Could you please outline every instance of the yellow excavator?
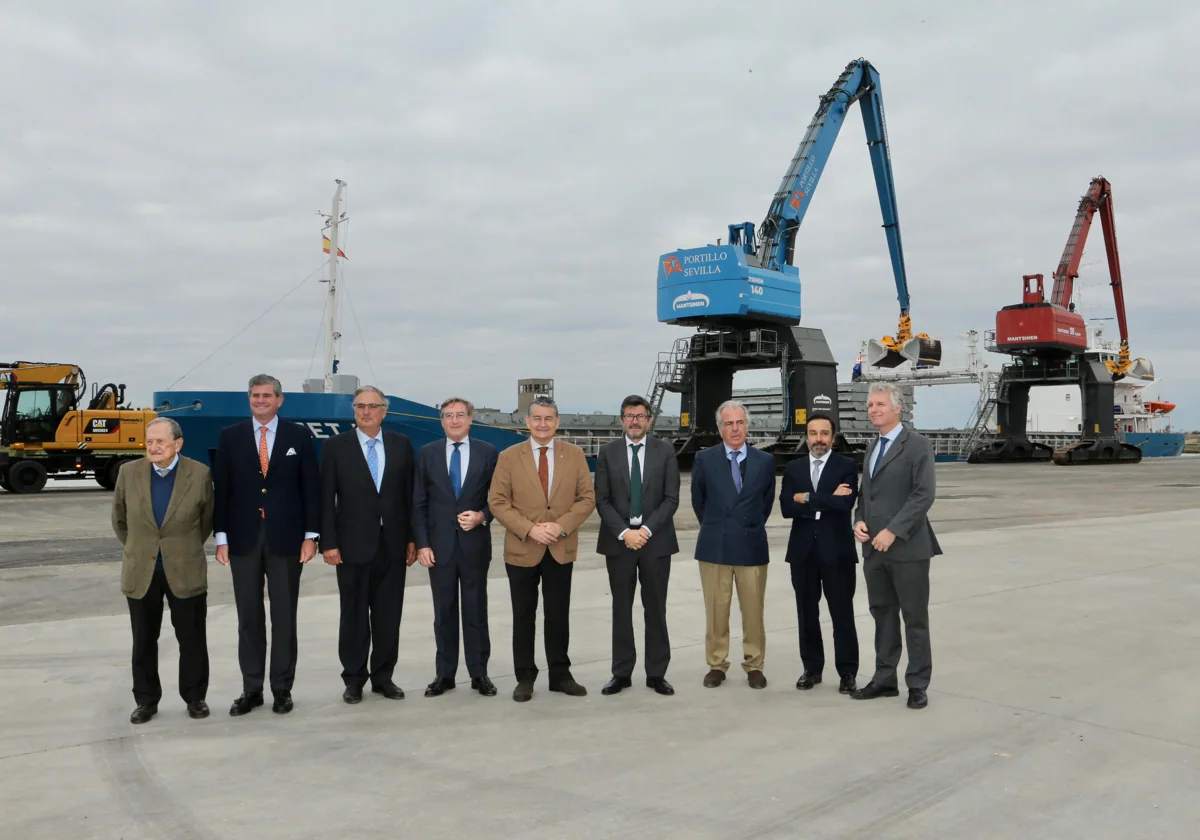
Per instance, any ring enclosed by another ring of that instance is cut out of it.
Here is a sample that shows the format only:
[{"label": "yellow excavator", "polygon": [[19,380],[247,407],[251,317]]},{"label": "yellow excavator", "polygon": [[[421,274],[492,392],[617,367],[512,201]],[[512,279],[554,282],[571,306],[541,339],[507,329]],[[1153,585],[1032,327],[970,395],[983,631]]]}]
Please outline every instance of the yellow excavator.
[{"label": "yellow excavator", "polygon": [[150,409],[133,409],[125,405],[125,386],[111,383],[93,388],[89,399],[83,369],[72,364],[17,361],[0,363],[0,392],[5,396],[0,416],[0,488],[15,493],[37,493],[43,489],[48,479],[94,479],[101,487],[112,490],[121,465],[144,455],[146,425],[158,415]]}]

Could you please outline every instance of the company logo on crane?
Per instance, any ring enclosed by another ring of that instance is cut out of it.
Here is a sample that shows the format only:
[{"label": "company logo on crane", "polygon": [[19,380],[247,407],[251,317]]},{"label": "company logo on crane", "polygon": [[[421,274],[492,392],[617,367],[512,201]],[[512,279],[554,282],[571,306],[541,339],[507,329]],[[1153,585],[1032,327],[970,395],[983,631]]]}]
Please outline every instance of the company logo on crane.
[{"label": "company logo on crane", "polygon": [[814,411],[831,410],[833,404],[831,398],[824,394],[820,394],[813,397],[812,403]]},{"label": "company logo on crane", "polygon": [[675,298],[672,305],[673,310],[707,308],[710,304],[710,300],[708,296],[700,293],[694,293],[689,290],[688,292]]},{"label": "company logo on crane", "polygon": [[663,261],[663,267],[665,271],[665,276],[670,276],[673,272],[678,272],[682,273],[683,269],[678,257],[676,256],[672,256]]},{"label": "company logo on crane", "polygon": [[801,190],[796,190],[791,193],[790,205],[794,210],[798,210],[805,195]]}]

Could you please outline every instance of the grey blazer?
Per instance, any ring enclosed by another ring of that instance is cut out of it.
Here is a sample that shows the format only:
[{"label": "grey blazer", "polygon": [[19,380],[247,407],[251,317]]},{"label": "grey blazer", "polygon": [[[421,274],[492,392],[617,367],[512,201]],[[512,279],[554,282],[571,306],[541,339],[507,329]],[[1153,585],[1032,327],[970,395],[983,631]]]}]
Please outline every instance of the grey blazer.
[{"label": "grey blazer", "polygon": [[[679,551],[673,519],[679,504],[681,478],[673,446],[665,440],[647,434],[643,480],[643,524],[652,533],[642,553],[650,557],[671,556]],[[596,507],[602,521],[597,541],[597,553],[608,557],[620,555],[626,546],[617,536],[629,527],[630,481],[626,437],[622,436],[599,449],[596,464],[595,479]]]},{"label": "grey blazer", "polygon": [[[927,438],[904,427],[894,443],[890,444],[874,476],[870,471],[876,446],[869,451],[864,467],[854,523],[865,522],[872,537],[886,528],[896,535],[896,540],[887,552],[879,555],[892,560],[925,560],[942,553],[927,515],[935,500],[936,488],[933,449]],[[864,561],[876,553],[869,542],[861,545]]]}]

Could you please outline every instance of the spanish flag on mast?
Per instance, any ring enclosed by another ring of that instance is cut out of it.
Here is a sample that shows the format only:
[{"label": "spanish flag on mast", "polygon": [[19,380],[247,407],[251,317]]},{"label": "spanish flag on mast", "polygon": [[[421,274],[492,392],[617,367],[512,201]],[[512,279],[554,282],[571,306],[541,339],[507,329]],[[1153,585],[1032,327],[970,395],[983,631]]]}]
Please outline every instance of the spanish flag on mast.
[{"label": "spanish flag on mast", "polygon": [[[323,252],[327,254],[331,253],[331,241],[327,236],[323,235],[322,237],[323,245]],[[339,246],[338,252],[338,256],[344,259],[348,259],[343,251]]]}]

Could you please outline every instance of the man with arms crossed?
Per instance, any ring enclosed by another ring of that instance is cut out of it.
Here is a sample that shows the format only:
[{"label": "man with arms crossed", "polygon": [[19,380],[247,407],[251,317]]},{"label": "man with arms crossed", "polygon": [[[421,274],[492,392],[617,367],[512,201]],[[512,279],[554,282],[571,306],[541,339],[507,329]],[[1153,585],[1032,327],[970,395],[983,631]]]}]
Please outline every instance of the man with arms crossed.
[{"label": "man with arms crossed", "polygon": [[413,508],[413,524],[418,563],[428,568],[434,607],[434,628],[436,644],[436,676],[425,691],[425,697],[438,696],[454,688],[459,654],[459,595],[461,586],[463,636],[466,662],[472,688],[487,697],[498,693],[486,671],[491,650],[488,623],[487,577],[492,555],[490,524],[492,518],[486,502],[497,459],[497,451],[490,443],[468,436],[475,408],[468,400],[455,397],[443,402],[439,411],[446,436],[423,446],[417,454]]},{"label": "man with arms crossed", "polygon": [[808,418],[806,429],[809,456],[789,462],[783,476],[780,500],[782,516],[793,520],[786,557],[797,602],[800,653],[804,670],[795,687],[808,691],[821,682],[825,658],[820,623],[819,602],[823,588],[833,625],[836,670],[840,677],[839,693],[853,693],[860,658],[853,606],[858,558],[850,518],[857,495],[858,473],[855,461],[831,450],[837,432],[832,417],[817,412]]},{"label": "man with arms crossed", "polygon": [[582,448],[554,437],[559,424],[558,406],[548,397],[539,395],[533,399],[526,421],[531,440],[516,444],[499,454],[487,504],[492,514],[505,528],[505,558],[513,609],[513,656],[517,685],[513,693],[514,702],[530,701],[538,671],[534,655],[539,582],[544,603],[544,638],[550,690],[573,696],[586,696],[586,688],[576,682],[570,671],[569,646],[569,615],[572,571],[578,548],[578,530],[596,506],[593,480]]},{"label": "man with arms crossed", "polygon": [[265,373],[249,380],[248,396],[252,418],[222,430],[214,462],[216,559],[230,568],[238,618],[238,656],[244,691],[231,705],[230,715],[241,716],[262,705],[267,652],[266,621],[263,599],[264,577],[269,596],[271,615],[270,685],[274,696],[273,711],[284,715],[294,708],[291,694],[297,659],[297,607],[302,567],[315,556],[320,517],[319,475],[312,435],[306,427],[281,419],[277,414],[284,401],[281,382]]},{"label": "man with arms crossed", "polygon": [[322,507],[324,514],[321,542],[324,563],[335,566],[341,605],[338,648],[344,685],[343,701],[349,704],[361,703],[363,686],[370,680],[373,692],[394,700],[404,699],[404,691],[393,682],[407,569],[416,559],[411,535],[414,453],[408,436],[381,429],[389,402],[380,389],[366,384],[355,391],[353,401],[356,429],[337,435],[324,443],[321,462]]},{"label": "man with arms crossed", "polygon": [[723,443],[697,453],[693,464],[691,490],[693,508],[700,524],[695,553],[699,565],[706,610],[706,654],[709,670],[702,683],[707,687],[718,687],[725,680],[728,667],[730,606],[735,582],[743,624],[743,666],[750,688],[763,689],[768,684],[762,670],[765,658],[765,627],[763,614],[769,552],[765,524],[773,506],[776,487],[774,457],[747,444],[748,413],[742,403],[729,399],[715,412]]},{"label": "man with arms crossed", "polygon": [[158,668],[158,643],[165,596],[179,647],[179,691],[191,718],[200,719],[210,715],[205,701],[209,677],[209,661],[206,643],[207,567],[204,545],[213,528],[213,489],[209,467],[179,454],[183,446],[182,432],[175,420],[159,417],[145,426],[146,458],[125,465],[119,471],[112,504],[112,523],[115,534],[124,546],[120,587],[127,598],[133,637],[132,673],[136,707],[129,720],[134,724],[146,723],[155,715],[162,692]]},{"label": "man with arms crossed", "polygon": [[673,520],[679,502],[680,474],[672,444],[646,433],[652,421],[649,404],[642,396],[627,396],[619,409],[626,435],[599,449],[595,480],[596,506],[602,520],[596,551],[606,557],[613,603],[612,678],[601,690],[604,695],[615,694],[631,686],[636,654],[633,624],[633,600],[639,577],[645,624],[645,667],[648,687],[665,696],[675,692],[664,676],[670,660],[670,644],[666,621],[666,601],[672,554],[679,552]]},{"label": "man with arms crossed", "polygon": [[893,383],[874,383],[870,386],[867,408],[868,418],[881,434],[865,460],[854,533],[862,548],[870,611],[875,622],[876,669],[870,683],[850,695],[856,699],[898,696],[896,671],[902,648],[899,622],[903,618],[908,649],[907,683],[909,708],[925,709],[932,666],[928,615],[930,559],[942,552],[927,517],[935,499],[936,487],[933,450],[929,440],[901,425],[902,393]]}]

